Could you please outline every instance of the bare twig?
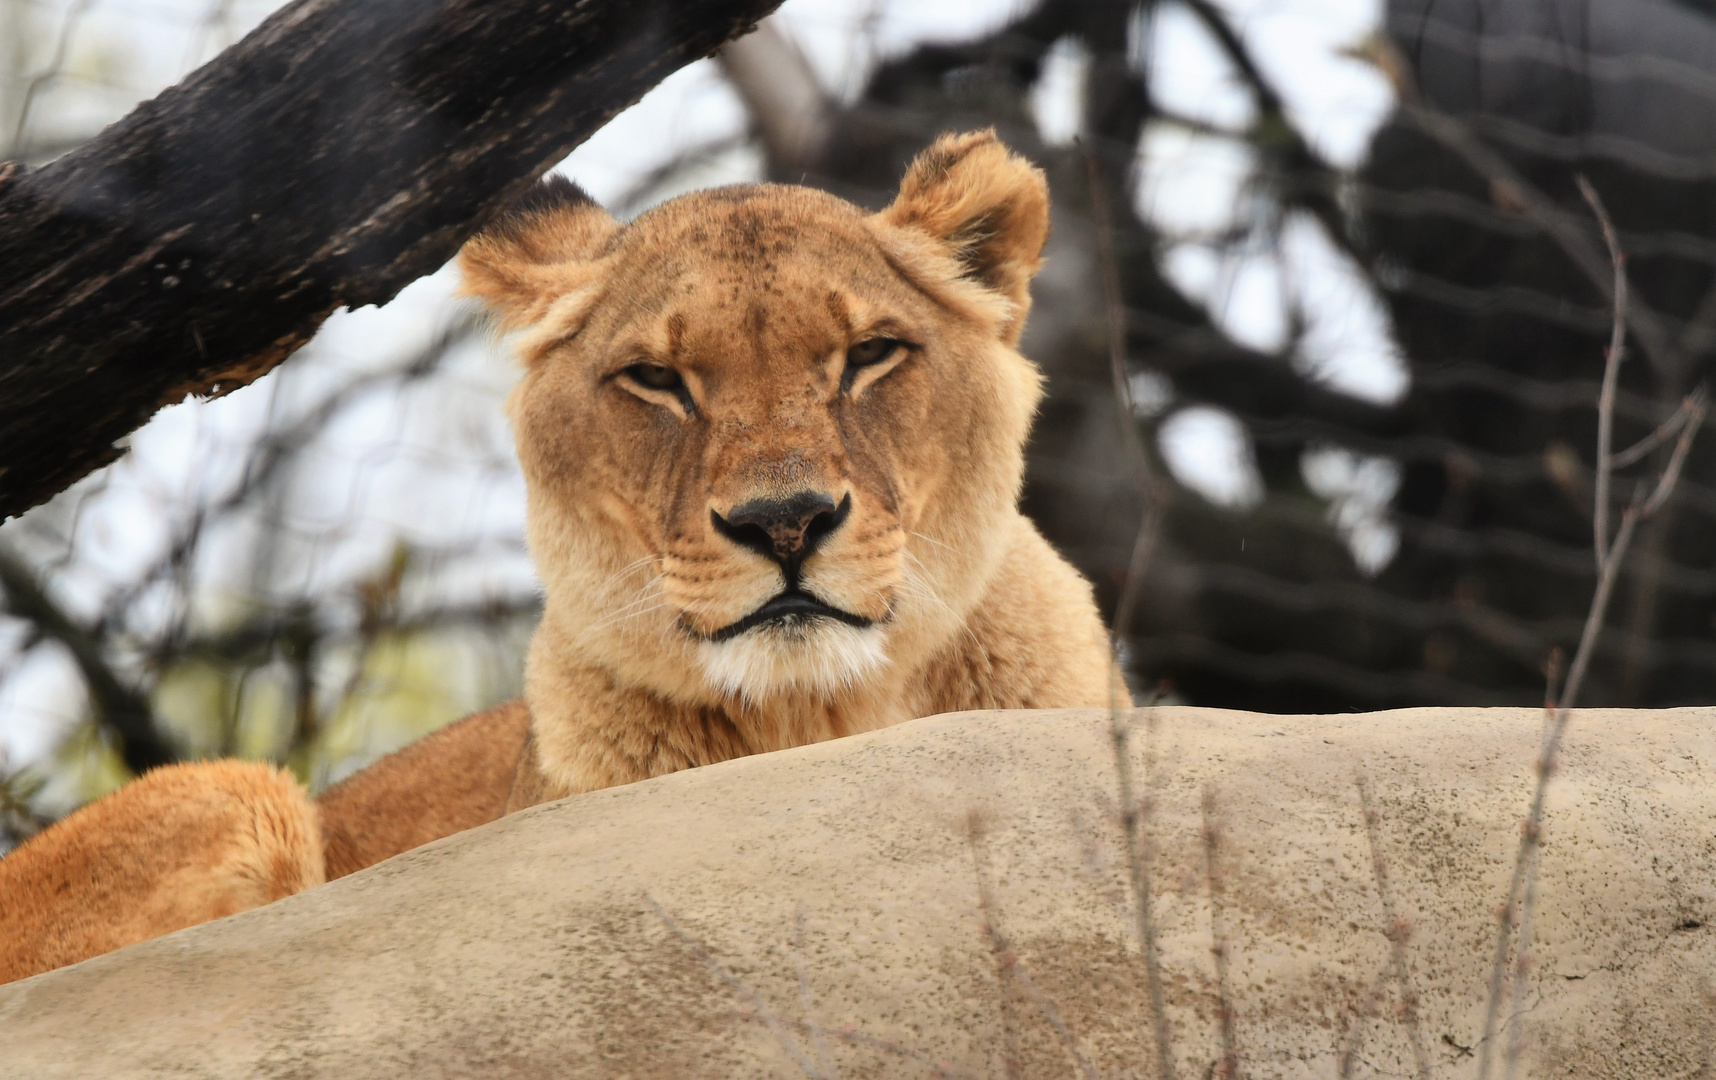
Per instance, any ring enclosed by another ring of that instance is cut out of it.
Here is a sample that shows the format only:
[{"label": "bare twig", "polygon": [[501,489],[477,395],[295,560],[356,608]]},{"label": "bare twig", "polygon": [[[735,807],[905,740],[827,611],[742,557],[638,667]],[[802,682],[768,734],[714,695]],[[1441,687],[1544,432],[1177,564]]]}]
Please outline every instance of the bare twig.
[{"label": "bare twig", "polygon": [[1600,572],[1597,587],[1567,679],[1557,714],[1564,721],[1565,715],[1572,706],[1582,685],[1618,574],[1619,568],[1639,523],[1644,517],[1642,491],[1632,506],[1623,513],[1622,524],[1610,549],[1610,556]]},{"label": "bare twig", "polygon": [[316,667],[322,641],[312,624],[309,610],[300,609],[288,632],[279,643],[290,671],[293,705],[293,725],[285,758],[303,780],[309,782],[313,780],[312,749],[321,728],[321,720],[316,700]]},{"label": "bare twig", "polygon": [[440,328],[434,338],[401,365],[357,374],[330,392],[293,421],[269,433],[250,449],[241,482],[219,499],[201,508],[178,532],[161,557],[129,586],[117,592],[108,602],[104,621],[111,623],[130,610],[144,592],[186,562],[203,537],[205,526],[212,520],[240,509],[277,479],[308,443],[372,391],[396,382],[400,388],[428,377],[438,370],[453,348],[474,336],[480,323],[474,313],[464,313]]},{"label": "bare twig", "polygon": [[1565,655],[1560,647],[1555,647],[1551,651],[1544,665],[1545,685],[1544,706],[1546,710],[1553,710],[1559,700],[1562,678],[1565,673]]},{"label": "bare twig", "polygon": [[1391,976],[1392,964],[1385,964],[1382,970],[1377,973],[1366,995],[1354,1011],[1338,1061],[1338,1080],[1350,1080],[1362,1052],[1366,1022],[1375,1016],[1385,995],[1385,988]]},{"label": "bare twig", "polygon": [[1225,893],[1225,880],[1221,867],[1222,838],[1213,787],[1206,784],[1202,797],[1203,831],[1206,877],[1211,903],[1210,920],[1218,1004],[1218,1017],[1221,1054],[1213,1074],[1214,1080],[1237,1080],[1240,1074],[1235,1029],[1235,1013],[1228,981],[1228,944],[1223,916],[1223,900]]},{"label": "bare twig", "polygon": [[[1528,944],[1532,939],[1532,916],[1535,906],[1535,884],[1540,848],[1535,846],[1525,872],[1526,892],[1521,905],[1520,946],[1516,951],[1514,966],[1507,1066],[1507,1077],[1514,1075],[1523,1047],[1524,993],[1532,959]],[[1545,721],[1551,723],[1558,713],[1558,684],[1562,674],[1563,653],[1559,648],[1553,650],[1546,664]],[[1492,972],[1492,984],[1496,978]],[[1492,988],[1499,989],[1499,983]]]},{"label": "bare twig", "polygon": [[1694,410],[1707,405],[1708,391],[1702,386],[1684,398],[1679,408],[1650,434],[1628,449],[1613,454],[1610,460],[1613,469],[1625,468],[1642,460],[1659,447],[1683,431]]},{"label": "bare twig", "polygon": [[[1519,909],[1515,900],[1525,894],[1534,896],[1535,858],[1541,839],[1541,822],[1548,784],[1571,711],[1585,674],[1604,619],[1615,582],[1641,516],[1642,499],[1637,499],[1623,515],[1621,527],[1600,570],[1598,583],[1559,706],[1552,709],[1536,768],[1537,781],[1528,815],[1521,829],[1521,839],[1507,896],[1501,908],[1483,1039],[1480,1045],[1479,1080],[1488,1078],[1514,916]],[[1529,928],[1530,912],[1526,910],[1521,919],[1522,930]],[[1519,952],[1529,952],[1529,942],[1521,935]]]},{"label": "bare twig", "polygon": [[808,1077],[818,1080],[834,1080],[819,1069],[802,1051],[788,1033],[785,1025],[768,1007],[762,998],[736,977],[698,941],[682,928],[653,896],[647,893],[642,897],[671,933],[683,944],[701,959],[718,980],[749,1003],[757,1016],[764,1022],[782,1047]]},{"label": "bare twig", "polygon": [[1707,405],[1700,387],[1674,451],[1655,488],[1641,509],[1641,517],[1648,518],[1658,512],[1671,496],[1680,476],[1693,441],[1703,422]]},{"label": "bare twig", "polygon": [[1537,871],[1541,856],[1540,836],[1533,838],[1525,876],[1525,892],[1520,905],[1521,915],[1512,981],[1507,1058],[1505,1074],[1508,1080],[1514,1080],[1524,1045],[1524,1017],[1527,980],[1533,965],[1533,956],[1531,950],[1536,893]]},{"label": "bare twig", "polygon": [[1118,408],[1120,429],[1145,504],[1129,561],[1127,574],[1111,625],[1111,638],[1117,649],[1130,630],[1145,573],[1158,536],[1164,496],[1139,430],[1132,401],[1127,356],[1127,314],[1113,241],[1113,226],[1109,195],[1096,154],[1081,144],[1086,167],[1097,241],[1108,338],[1110,376]]},{"label": "bare twig", "polygon": [[1701,1029],[1701,1055],[1702,1063],[1700,1071],[1696,1074],[1697,1080],[1713,1080],[1716,1076],[1716,1040],[1713,1036],[1716,1028],[1716,992],[1707,976],[1699,976],[1699,996],[1703,1011]]},{"label": "bare twig", "polygon": [[[374,628],[377,635],[385,633],[417,633],[457,627],[492,627],[510,619],[536,614],[540,609],[540,601],[534,597],[504,598],[435,608],[407,615],[400,615]],[[261,615],[222,632],[187,639],[177,651],[179,656],[229,662],[243,659],[271,647],[282,637],[292,632],[292,613]],[[364,627],[359,624],[357,642],[364,644]]]},{"label": "bare twig", "polygon": [[1369,264],[1371,253],[1356,243],[1334,193],[1343,177],[1312,145],[1292,119],[1279,92],[1261,70],[1252,53],[1228,17],[1214,0],[1183,0],[1187,9],[1202,23],[1235,70],[1256,105],[1258,115],[1246,137],[1253,147],[1273,160],[1280,196],[1285,203],[1307,210],[1322,224],[1326,238],[1362,265]]},{"label": "bare twig", "polygon": [[803,905],[796,905],[794,920],[794,962],[799,984],[800,1004],[818,1062],[826,1076],[833,1077],[836,1073],[821,1028],[815,1017],[815,1003],[809,980],[808,969],[804,959],[805,943],[805,918]]},{"label": "bare twig", "polygon": [[989,898],[985,882],[986,871],[982,864],[984,855],[979,846],[979,839],[985,826],[979,810],[968,811],[966,822],[968,842],[971,846],[979,885],[979,913],[984,935],[990,945],[995,964],[998,993],[997,1003],[1002,1037],[1001,1047],[1003,1074],[1006,1080],[1021,1080],[1022,1072],[1018,1043],[1018,1027],[1009,990],[1015,975],[1014,969],[1005,959],[1005,950],[997,946],[995,932],[988,908]]},{"label": "bare twig", "polygon": [[999,926],[997,908],[991,887],[983,820],[980,812],[974,810],[967,814],[967,838],[972,851],[983,929],[996,960],[998,970],[1004,977],[1000,987],[1004,999],[1006,992],[1006,976],[1016,981],[1054,1031],[1086,1080],[1099,1080],[1099,1075],[1079,1048],[1075,1039],[1052,1001],[1037,987],[1017,953]]},{"label": "bare twig", "polygon": [[1204,25],[1235,69],[1255,100],[1261,112],[1278,115],[1284,113],[1283,103],[1278,92],[1264,75],[1222,11],[1210,0],[1183,0],[1187,9]]},{"label": "bare twig", "polygon": [[1410,921],[1399,913],[1394,900],[1380,838],[1380,817],[1367,775],[1360,771],[1357,781],[1371,854],[1373,875],[1376,881],[1386,927],[1385,934],[1390,944],[1393,973],[1400,996],[1402,1013],[1419,1080],[1430,1078],[1431,1064],[1424,1044],[1419,1013],[1419,997],[1411,975],[1406,949],[1411,930]]},{"label": "bare twig", "polygon": [[1597,565],[1601,568],[1607,556],[1610,488],[1614,464],[1612,454],[1612,432],[1619,368],[1625,357],[1626,315],[1628,300],[1628,280],[1625,269],[1625,255],[1620,247],[1613,225],[1599,196],[1582,174],[1576,178],[1581,193],[1596,215],[1609,250],[1613,277],[1612,296],[1614,313],[1611,340],[1606,352],[1605,365],[1598,405],[1593,524],[1594,546]]},{"label": "bare twig", "polygon": [[1133,790],[1130,744],[1130,720],[1120,711],[1123,697],[1130,706],[1130,696],[1124,688],[1119,652],[1132,620],[1144,574],[1155,546],[1163,498],[1137,427],[1131,403],[1126,357],[1126,314],[1112,238],[1112,222],[1107,191],[1095,153],[1082,145],[1096,226],[1107,317],[1110,365],[1121,429],[1135,467],[1145,504],[1111,629],[1111,643],[1117,654],[1111,673],[1110,731],[1115,754],[1121,820],[1138,931],[1143,956],[1160,1080],[1173,1080],[1174,1072],[1154,922],[1142,810]]},{"label": "bare twig", "polygon": [[1164,1080],[1172,1080],[1174,1074],[1153,913],[1152,884],[1149,874],[1143,827],[1144,811],[1134,794],[1129,741],[1130,725],[1115,709],[1111,714],[1111,736],[1115,752],[1121,822],[1138,933],[1144,962],[1158,1062],[1159,1076]]},{"label": "bare twig", "polygon": [[[893,1040],[860,1031],[851,1025],[836,1029],[821,1029],[826,1036],[847,1044],[877,1049],[922,1064],[933,1076],[949,1080],[980,1080],[976,1075],[956,1068],[945,1062]],[[810,1035],[815,1025],[780,1017],[779,1022],[786,1027]],[[739,1017],[750,1020],[765,1021],[762,1016],[750,1011],[739,1011]]]},{"label": "bare twig", "polygon": [[99,723],[115,737],[125,765],[135,774],[176,760],[179,756],[155,728],[150,701],[113,668],[102,651],[100,639],[85,629],[46,593],[28,566],[8,548],[0,546],[0,587],[12,612],[30,621],[44,636],[57,641],[67,649],[82,675]]},{"label": "bare twig", "polygon": [[[1671,497],[1704,416],[1705,404],[1701,392],[1683,404],[1686,414],[1674,452],[1652,490],[1639,486],[1612,542],[1605,545],[1605,525],[1594,529],[1598,581],[1560,700],[1546,707],[1546,726],[1537,763],[1535,789],[1521,835],[1507,897],[1500,909],[1478,1073],[1479,1080],[1489,1078],[1514,920],[1518,915],[1519,933],[1515,956],[1507,1076],[1514,1077],[1521,1051],[1525,983],[1530,967],[1536,878],[1547,789],[1556,767],[1558,752],[1604,622],[1616,580],[1640,522],[1657,512]],[[1609,471],[1615,466],[1604,434],[1612,422],[1615,399],[1613,380],[1625,344],[1623,325],[1640,326],[1629,314],[1624,252],[1598,195],[1581,177],[1581,190],[1596,216],[1609,250],[1609,265],[1614,278],[1606,293],[1617,300],[1599,414],[1598,499],[1594,518],[1604,520]]]}]

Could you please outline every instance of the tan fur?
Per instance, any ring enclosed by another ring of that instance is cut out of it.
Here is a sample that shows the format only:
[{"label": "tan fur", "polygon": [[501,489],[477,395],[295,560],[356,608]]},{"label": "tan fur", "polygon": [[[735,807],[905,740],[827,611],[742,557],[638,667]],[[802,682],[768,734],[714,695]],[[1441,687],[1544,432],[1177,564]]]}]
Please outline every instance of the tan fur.
[{"label": "tan fur", "polygon": [[[1043,176],[986,133],[943,137],[911,166],[894,204],[874,215],[813,189],[756,184],[682,196],[623,226],[569,185],[546,185],[471,241],[460,256],[465,285],[510,333],[526,371],[509,403],[528,489],[528,538],[546,590],[545,610],[526,665],[526,698],[446,729],[350,778],[318,800],[326,862],[280,879],[312,884],[541,801],[959,709],[1108,705],[1116,681],[1090,587],[1018,511],[1025,441],[1041,392],[1041,373],[1016,350],[1049,222]],[[17,976],[235,909],[237,893],[214,884],[239,821],[291,818],[303,838],[317,829],[295,789],[252,793],[242,811],[196,785],[251,767],[214,765],[162,771],[75,815],[0,864],[0,926]],[[737,508],[809,493],[848,508],[800,565],[799,589],[838,614],[744,622],[791,583],[791,571],[718,527]],[[848,351],[876,338],[907,342],[870,367],[848,360]],[[637,379],[638,364],[682,378],[684,393]],[[146,808],[158,817],[142,833],[121,807]],[[130,870],[96,880],[105,859]],[[255,904],[283,893],[252,890]]]},{"label": "tan fur", "polygon": [[[1025,441],[1040,392],[1040,373],[1015,350],[1049,221],[1042,175],[983,133],[943,138],[912,166],[893,205],[872,216],[820,191],[765,185],[721,189],[672,200],[623,228],[592,203],[574,200],[513,217],[467,246],[461,261],[468,287],[512,330],[527,370],[510,404],[529,493],[529,539],[547,591],[526,674],[536,762],[550,796],[587,791],[748,754],[810,743],[965,705],[1102,705],[1110,693],[1108,646],[1088,587],[1017,510]],[[801,489],[852,499],[851,516],[804,565],[805,588],[835,606],[877,622],[862,632],[828,620],[801,629],[757,630],[719,646],[703,637],[753,611],[782,588],[781,568],[719,534],[710,514]],[[881,377],[840,385],[847,349],[872,336],[899,337],[917,346]],[[679,372],[694,403],[627,388],[621,370],[642,360]]]},{"label": "tan fur", "polygon": [[383,759],[323,793],[316,801],[325,848],[327,880],[335,879],[431,841],[495,820],[505,812],[508,794],[528,733],[529,717],[522,701],[515,701],[454,723]]},{"label": "tan fur", "polygon": [[321,841],[314,812],[302,788],[288,773],[256,762],[222,761],[158,768],[37,835],[0,860],[0,983],[59,967],[171,931],[255,907],[319,884],[324,880]]}]

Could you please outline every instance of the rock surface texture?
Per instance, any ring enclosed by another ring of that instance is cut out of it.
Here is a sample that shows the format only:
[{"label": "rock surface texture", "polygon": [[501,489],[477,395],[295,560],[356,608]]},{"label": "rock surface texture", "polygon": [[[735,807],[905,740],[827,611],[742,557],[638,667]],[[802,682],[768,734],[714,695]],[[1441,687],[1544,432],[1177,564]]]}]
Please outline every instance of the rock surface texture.
[{"label": "rock surface texture", "polygon": [[[1089,711],[944,715],[837,742],[735,761],[543,806],[426,847],[297,897],[0,989],[0,1075],[25,1077],[535,1078],[1156,1076],[1157,1055],[1116,807],[1116,768],[1108,715]],[[1212,924],[1225,941],[1235,1046],[1244,1076],[1336,1078],[1348,1053],[1353,1077],[1417,1074],[1356,778],[1367,774],[1394,905],[1411,926],[1406,950],[1424,1050],[1437,1077],[1475,1076],[1500,905],[1531,791],[1542,714],[1526,709],[1425,709],[1366,715],[1290,717],[1164,707],[1134,714],[1133,770],[1152,796],[1144,819],[1172,1059],[1177,1077],[1209,1077],[1221,1052]],[[1716,973],[1716,710],[1578,711],[1550,797],[1523,1021],[1521,1076],[1658,1078],[1702,1075],[1713,1022],[1708,979]],[[1205,791],[1213,796],[1220,903],[1212,907],[1204,827]]]}]

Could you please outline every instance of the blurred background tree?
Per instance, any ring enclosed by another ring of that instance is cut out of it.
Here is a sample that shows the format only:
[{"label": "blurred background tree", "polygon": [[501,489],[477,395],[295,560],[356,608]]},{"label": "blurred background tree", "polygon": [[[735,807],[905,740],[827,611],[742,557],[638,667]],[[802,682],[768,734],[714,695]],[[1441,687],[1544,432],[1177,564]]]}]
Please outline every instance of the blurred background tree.
[{"label": "blurred background tree", "polygon": [[[1590,472],[1608,306],[1597,240],[1575,182],[1587,176],[1613,213],[1632,264],[1635,353],[1622,370],[1616,445],[1646,438],[1705,377],[1716,330],[1716,9],[1706,0],[1060,0],[915,5],[879,0],[791,0],[757,33],[671,78],[560,166],[623,217],[692,187],[765,178],[820,185],[869,207],[886,202],[908,160],[941,130],[990,126],[1049,172],[1056,223],[1024,348],[1051,376],[1029,463],[1025,507],[1115,607],[1151,489],[1162,510],[1136,616],[1123,635],[1130,676],[1192,703],[1291,712],[1541,701],[1546,654],[1574,642],[1591,593]],[[235,754],[285,761],[317,788],[449,720],[515,694],[537,597],[522,539],[522,487],[500,411],[512,370],[452,297],[446,270],[381,308],[341,315],[280,370],[227,398],[172,407],[133,437],[127,458],[0,529],[0,737],[6,749],[0,819],[15,838],[126,778],[125,724],[145,725],[174,756]],[[255,25],[272,3],[0,0],[0,158],[51,159]],[[1710,439],[1699,440],[1671,507],[1640,536],[1584,699],[1593,704],[1664,706],[1716,700],[1716,490]],[[1161,486],[1147,489],[1122,424],[1139,432]],[[1109,360],[1116,321],[1126,370],[1121,404]],[[1667,451],[1645,447],[1640,475]]]}]

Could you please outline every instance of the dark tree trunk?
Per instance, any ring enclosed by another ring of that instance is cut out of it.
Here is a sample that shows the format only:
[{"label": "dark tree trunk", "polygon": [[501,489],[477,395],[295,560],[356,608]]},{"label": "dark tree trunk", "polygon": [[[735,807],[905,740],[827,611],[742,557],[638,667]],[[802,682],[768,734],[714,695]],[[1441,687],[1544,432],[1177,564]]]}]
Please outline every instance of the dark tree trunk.
[{"label": "dark tree trunk", "polygon": [[0,519],[27,510],[118,455],[114,444],[163,406],[191,394],[225,393],[262,375],[300,346],[335,308],[384,303],[411,281],[441,266],[489,215],[662,78],[751,27],[780,2],[769,0],[296,0],[209,64],[65,157],[34,172],[0,163]]}]

